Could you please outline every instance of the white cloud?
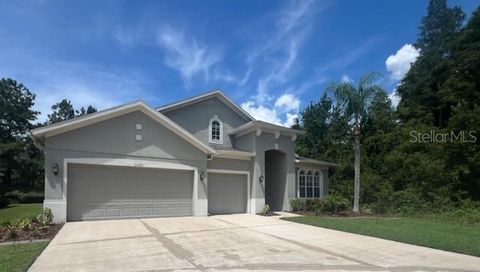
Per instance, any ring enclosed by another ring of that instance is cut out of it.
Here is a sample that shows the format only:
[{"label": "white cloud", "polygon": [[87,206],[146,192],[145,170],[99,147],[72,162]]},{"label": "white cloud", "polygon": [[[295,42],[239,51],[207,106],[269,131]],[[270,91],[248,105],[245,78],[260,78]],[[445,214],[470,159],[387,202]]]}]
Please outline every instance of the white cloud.
[{"label": "white cloud", "polygon": [[341,82],[345,82],[346,83],[354,81],[349,77],[349,76],[345,74],[345,76],[344,74],[341,78]]},{"label": "white cloud", "polygon": [[401,98],[400,97],[396,91],[395,89],[393,92],[388,95],[388,96],[390,99],[392,103],[392,105],[395,109],[398,105],[398,102],[399,104]]},{"label": "white cloud", "polygon": [[275,13],[273,19],[270,14],[265,21],[267,26],[272,20],[275,25],[269,25],[267,35],[262,39],[255,38],[253,47],[249,49],[245,62],[250,66],[260,70],[255,72],[259,77],[257,81],[256,95],[254,97],[256,103],[262,105],[270,100],[272,95],[271,93],[274,89],[285,88],[285,84],[291,81],[293,76],[301,67],[299,60],[299,55],[302,46],[310,34],[314,24],[314,15],[320,10],[324,8],[323,4],[309,0],[305,1],[291,2]]},{"label": "white cloud", "polygon": [[419,50],[418,50],[410,44],[405,44],[402,48],[397,51],[396,54],[389,56],[386,61],[386,68],[391,74],[391,78],[395,80],[400,80],[403,78],[410,68],[412,63],[416,61],[416,60],[419,55]]},{"label": "white cloud", "polygon": [[259,104],[253,101],[247,101],[241,104],[241,107],[253,116],[255,119],[279,125],[287,127],[291,127],[295,123],[295,119],[298,118],[298,112],[300,105],[300,100],[295,96],[291,94],[283,94],[275,100],[272,106],[266,106],[262,104]]},{"label": "white cloud", "polygon": [[166,50],[166,55],[165,64],[171,68],[179,71],[184,82],[188,85],[193,77],[202,73],[206,81],[208,81],[211,68],[223,58],[217,50],[213,50],[200,43],[194,38],[188,39],[184,33],[170,27],[165,27],[160,30],[157,35],[157,43]]},{"label": "white cloud", "polygon": [[292,127],[296,122],[296,121],[298,118],[299,117],[298,114],[286,113],[286,120],[283,124],[283,126],[288,127]]},{"label": "white cloud", "polygon": [[275,124],[281,124],[281,120],[278,118],[276,109],[274,108],[268,108],[264,106],[260,105],[256,105],[254,101],[248,101],[241,104],[241,107],[254,117],[255,119]]},{"label": "white cloud", "polygon": [[277,108],[283,108],[285,112],[286,111],[291,111],[293,110],[298,111],[300,104],[300,100],[295,96],[291,94],[284,94],[278,98],[275,102],[274,106]]}]

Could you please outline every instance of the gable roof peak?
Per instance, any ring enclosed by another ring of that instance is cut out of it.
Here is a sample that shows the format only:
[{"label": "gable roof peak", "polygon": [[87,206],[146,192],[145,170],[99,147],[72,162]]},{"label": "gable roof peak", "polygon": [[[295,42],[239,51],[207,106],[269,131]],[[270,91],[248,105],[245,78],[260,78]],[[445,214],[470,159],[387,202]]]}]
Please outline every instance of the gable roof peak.
[{"label": "gable roof peak", "polygon": [[219,99],[226,105],[230,108],[240,116],[247,121],[251,121],[255,120],[250,114],[243,109],[230,98],[220,89],[217,89],[198,95],[165,105],[157,108],[156,110],[160,112],[166,112],[185,107],[215,97]]}]

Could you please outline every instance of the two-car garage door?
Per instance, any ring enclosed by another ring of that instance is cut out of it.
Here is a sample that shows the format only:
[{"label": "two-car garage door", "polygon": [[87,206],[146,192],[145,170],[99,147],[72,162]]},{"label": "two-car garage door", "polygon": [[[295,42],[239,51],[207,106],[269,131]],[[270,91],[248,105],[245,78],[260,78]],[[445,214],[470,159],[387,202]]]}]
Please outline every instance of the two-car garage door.
[{"label": "two-car garage door", "polygon": [[193,171],[126,167],[72,164],[68,166],[67,221],[104,219],[157,217],[170,216],[192,216]]}]

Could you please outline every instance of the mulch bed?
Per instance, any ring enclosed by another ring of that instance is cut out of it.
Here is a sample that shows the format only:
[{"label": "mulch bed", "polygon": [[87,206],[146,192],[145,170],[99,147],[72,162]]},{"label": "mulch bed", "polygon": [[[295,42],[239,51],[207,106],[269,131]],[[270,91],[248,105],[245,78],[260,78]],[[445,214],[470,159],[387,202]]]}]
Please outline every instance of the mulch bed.
[{"label": "mulch bed", "polygon": [[53,239],[55,236],[63,226],[63,224],[52,224],[47,227],[42,227],[38,222],[33,222],[31,229],[27,230],[20,229],[16,229],[17,234],[15,238],[11,236],[11,229],[7,227],[0,227],[0,242],[15,241],[35,240],[42,239]]},{"label": "mulch bed", "polygon": [[[334,215],[325,214],[320,216],[327,217],[342,217],[347,218],[351,217],[358,218],[397,218],[393,216],[386,214],[365,213],[354,213],[350,211],[348,212],[342,212],[338,214]],[[305,216],[316,216],[315,212],[303,211],[296,211],[291,213],[302,215]]]},{"label": "mulch bed", "polygon": [[261,213],[258,215],[267,216],[280,216],[280,214],[270,211],[265,214],[266,213]]}]

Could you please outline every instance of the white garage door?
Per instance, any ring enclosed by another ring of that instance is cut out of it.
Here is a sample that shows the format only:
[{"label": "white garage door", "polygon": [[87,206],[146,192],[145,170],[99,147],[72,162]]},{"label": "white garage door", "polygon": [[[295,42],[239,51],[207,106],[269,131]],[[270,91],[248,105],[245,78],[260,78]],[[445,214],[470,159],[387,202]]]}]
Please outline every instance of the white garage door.
[{"label": "white garage door", "polygon": [[247,212],[247,175],[233,174],[209,173],[208,176],[208,210],[209,214],[245,213]]},{"label": "white garage door", "polygon": [[72,164],[68,166],[67,209],[67,221],[126,218],[162,217],[169,216],[192,216],[193,171],[170,170],[143,168]]}]

